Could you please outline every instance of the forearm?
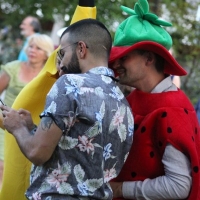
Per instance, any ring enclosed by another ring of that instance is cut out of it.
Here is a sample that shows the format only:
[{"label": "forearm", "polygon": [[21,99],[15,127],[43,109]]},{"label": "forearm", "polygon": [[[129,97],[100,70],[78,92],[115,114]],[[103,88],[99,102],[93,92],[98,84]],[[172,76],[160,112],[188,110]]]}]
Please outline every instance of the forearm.
[{"label": "forearm", "polygon": [[4,90],[8,87],[10,81],[10,77],[5,71],[1,71],[3,72],[0,72],[0,84],[1,82],[0,87],[0,94],[2,94]]},{"label": "forearm", "polygon": [[[55,148],[58,143],[59,139],[61,136],[61,134],[57,134],[58,136],[59,137],[55,136],[57,140],[54,140],[54,136],[51,136],[48,132],[48,130],[44,130],[40,125],[36,128],[31,129],[33,130],[28,130],[28,128],[24,127],[13,132],[13,134],[22,152],[27,158],[29,160],[35,165],[39,166],[44,164],[47,160],[48,161],[51,156],[52,155]],[[63,133],[62,132],[59,128],[59,133]],[[51,139],[56,142],[55,143],[51,141]],[[56,131],[55,132],[53,128],[53,133],[57,132]],[[58,130],[57,126],[56,130]]]},{"label": "forearm", "polygon": [[124,182],[122,187],[122,191],[124,198],[131,199],[139,199],[137,200],[144,199],[152,200],[169,199],[185,199],[189,194],[192,182],[192,179],[190,174],[191,170],[190,163],[187,157],[182,153],[176,149],[171,145],[167,145],[162,161],[164,165],[165,175],[158,177],[154,179],[146,179],[143,181],[128,182]]},{"label": "forearm", "polygon": [[146,179],[143,181],[128,182],[124,182],[122,187],[123,193],[123,197],[126,199],[134,199],[141,200],[145,199],[152,200],[180,199],[185,199],[188,195],[188,188],[180,187],[178,187],[176,182],[172,180],[167,179],[167,177],[163,176],[162,177],[158,177],[154,179]]},{"label": "forearm", "polygon": [[24,126],[19,129],[17,129],[12,133],[16,140],[20,149],[22,152],[27,158],[28,159],[32,162],[33,162],[32,157],[32,153],[33,155],[32,151],[34,151],[34,146],[35,144],[33,139],[34,135],[31,134],[31,130],[30,132],[27,127]]}]

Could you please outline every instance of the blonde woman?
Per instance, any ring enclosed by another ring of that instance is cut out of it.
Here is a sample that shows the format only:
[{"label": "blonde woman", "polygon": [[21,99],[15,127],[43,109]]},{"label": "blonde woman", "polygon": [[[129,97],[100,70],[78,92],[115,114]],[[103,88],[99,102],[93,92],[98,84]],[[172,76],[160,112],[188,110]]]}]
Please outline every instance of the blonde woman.
[{"label": "blonde woman", "polygon": [[[15,99],[24,86],[37,76],[43,67],[51,53],[53,52],[54,48],[53,42],[51,38],[48,36],[44,34],[33,34],[35,35],[31,36],[27,46],[26,51],[28,58],[27,62],[23,62],[18,60],[10,62],[5,65],[1,66],[0,79],[0,94],[5,90],[7,91],[6,92],[4,100],[5,104],[11,107]],[[4,130],[0,129],[0,185],[1,187],[3,169],[4,151]]]}]

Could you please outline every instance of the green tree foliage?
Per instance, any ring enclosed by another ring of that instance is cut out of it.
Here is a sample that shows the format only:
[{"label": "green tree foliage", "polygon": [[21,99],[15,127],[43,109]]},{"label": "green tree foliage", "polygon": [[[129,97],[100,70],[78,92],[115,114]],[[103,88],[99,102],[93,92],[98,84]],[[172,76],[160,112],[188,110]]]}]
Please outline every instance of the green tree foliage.
[{"label": "green tree foliage", "polygon": [[[174,55],[178,61],[188,72],[187,76],[181,78],[182,88],[192,101],[194,104],[200,96],[200,88],[199,84],[200,80],[199,60],[200,40],[200,21],[196,21],[196,16],[198,4],[200,4],[199,0],[149,0],[150,10],[152,12],[171,22],[173,26],[166,29],[171,33],[174,42],[173,49]],[[39,15],[44,31],[51,31],[52,26],[54,21],[53,16],[55,14],[60,14],[64,18],[67,13],[69,15],[69,19],[65,25],[68,26],[77,4],[78,0],[73,1],[67,0],[0,0],[1,7],[0,10],[0,28],[7,26],[11,26],[14,37],[19,37],[19,25],[24,17],[28,15]],[[96,0],[95,3],[97,7],[97,19],[103,22],[109,29],[113,37],[117,25],[125,19],[127,15],[120,10],[120,5],[122,5],[133,8],[136,0],[104,0],[98,1]]]},{"label": "green tree foliage", "polygon": [[200,33],[200,21],[196,21],[196,19],[198,4],[200,5],[200,2],[197,0],[184,0],[178,1],[180,0],[173,1],[167,0],[163,0],[162,2],[168,10],[169,14],[170,12],[169,18],[173,25],[173,27],[168,29],[172,36],[174,45],[173,46],[174,55],[180,64],[188,71],[188,75],[180,78],[182,83],[181,87],[189,97],[195,105],[195,103],[200,97],[200,69],[199,71],[200,63],[199,55],[200,51],[200,41],[199,37]]}]

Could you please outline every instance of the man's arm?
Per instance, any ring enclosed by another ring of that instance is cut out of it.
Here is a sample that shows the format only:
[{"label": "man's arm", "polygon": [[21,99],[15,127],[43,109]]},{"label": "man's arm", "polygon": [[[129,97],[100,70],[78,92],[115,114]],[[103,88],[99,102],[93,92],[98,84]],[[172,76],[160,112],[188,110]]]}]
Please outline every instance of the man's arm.
[{"label": "man's arm", "polygon": [[126,199],[142,199],[147,198],[152,200],[167,199],[185,199],[189,194],[192,183],[190,164],[189,159],[181,152],[176,149],[171,145],[167,145],[162,161],[164,165],[165,176],[161,176],[154,179],[145,179],[144,181],[120,182],[116,182],[110,183],[114,193],[114,197],[123,197]]},{"label": "man's arm", "polygon": [[3,110],[4,120],[3,119],[4,125],[4,126],[9,132],[13,134],[22,152],[33,164],[37,165],[41,165],[47,161],[48,161],[57,145],[62,135],[62,131],[53,121],[50,117],[43,117],[37,129],[36,130],[32,129],[30,129],[30,124],[32,123],[28,123],[25,119],[25,117],[21,116],[21,113],[17,111],[6,106],[0,106]]}]

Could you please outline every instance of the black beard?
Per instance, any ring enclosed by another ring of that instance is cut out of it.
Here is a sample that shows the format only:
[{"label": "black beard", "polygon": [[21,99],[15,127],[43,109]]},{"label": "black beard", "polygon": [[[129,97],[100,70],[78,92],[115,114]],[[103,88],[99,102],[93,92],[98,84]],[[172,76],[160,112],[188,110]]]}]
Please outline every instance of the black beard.
[{"label": "black beard", "polygon": [[77,53],[73,53],[70,63],[66,66],[64,66],[61,68],[65,74],[74,74],[81,73],[81,71],[77,55],[75,54]]}]

